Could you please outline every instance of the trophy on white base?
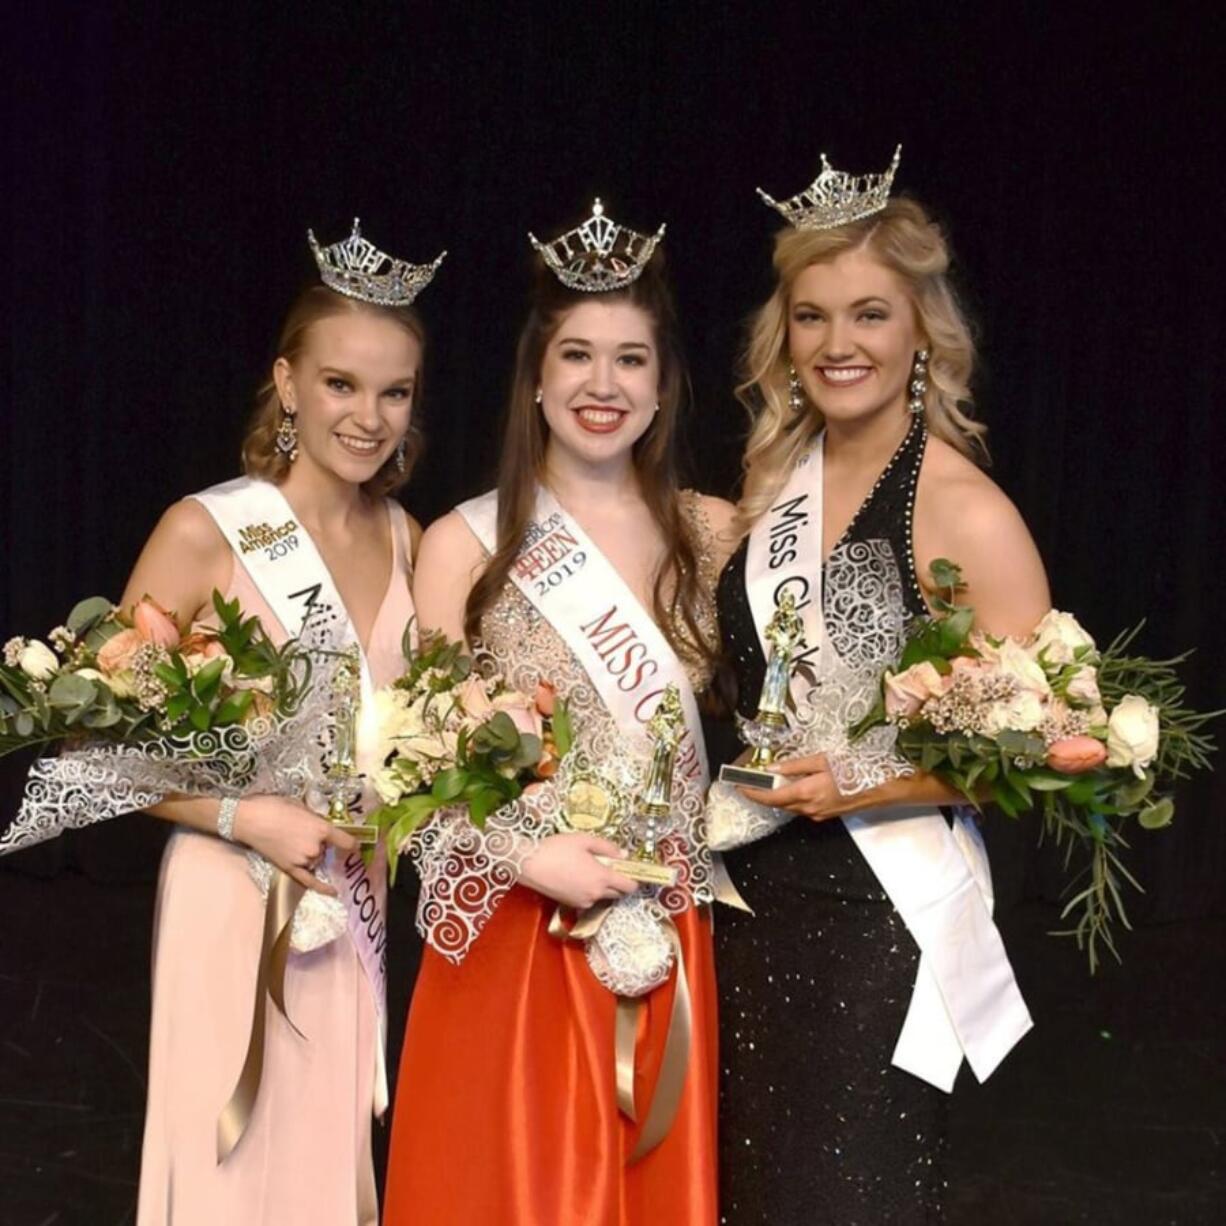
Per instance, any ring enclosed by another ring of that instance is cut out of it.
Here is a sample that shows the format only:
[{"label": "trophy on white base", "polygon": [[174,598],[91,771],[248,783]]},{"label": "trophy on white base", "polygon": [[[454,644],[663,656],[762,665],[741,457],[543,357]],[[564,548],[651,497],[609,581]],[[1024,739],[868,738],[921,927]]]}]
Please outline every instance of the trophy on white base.
[{"label": "trophy on white base", "polygon": [[606,866],[633,880],[652,885],[671,886],[677,882],[677,871],[659,859],[659,841],[671,831],[673,823],[672,791],[673,771],[679,741],[685,728],[684,714],[676,686],[670,684],[666,689],[656,710],[646,727],[653,744],[653,753],[645,785],[632,807],[627,826],[637,845],[627,860],[598,855],[594,857]]},{"label": "trophy on white base", "polygon": [[764,636],[770,644],[770,652],[756,715],[751,721],[738,716],[739,729],[743,741],[754,750],[747,765],[725,764],[720,769],[720,780],[734,785],[770,790],[782,785],[782,777],[770,769],[778,749],[788,738],[790,731],[787,715],[787,704],[794,656],[805,648],[803,623],[790,592],[785,591],[780,596],[776,610],[766,628]]}]

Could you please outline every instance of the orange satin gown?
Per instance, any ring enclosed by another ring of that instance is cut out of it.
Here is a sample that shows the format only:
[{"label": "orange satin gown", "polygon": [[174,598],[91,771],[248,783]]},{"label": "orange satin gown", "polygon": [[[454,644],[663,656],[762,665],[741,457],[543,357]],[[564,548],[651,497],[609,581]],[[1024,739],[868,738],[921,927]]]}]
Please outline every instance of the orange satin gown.
[{"label": "orange satin gown", "polygon": [[[655,1150],[628,1166],[640,1130],[617,1109],[614,1056],[615,996],[594,978],[580,944],[561,943],[546,932],[555,904],[522,886],[504,897],[463,962],[457,966],[427,947],[412,1000],[395,1099],[383,1222],[387,1226],[709,1226],[718,1221],[716,1164],[717,1064],[717,1006],[710,913],[691,909],[677,918],[693,1005],[692,1042],[682,1100],[670,1132]],[[659,1072],[675,987],[673,981],[650,994],[636,1052],[635,1100],[641,1124]]]}]

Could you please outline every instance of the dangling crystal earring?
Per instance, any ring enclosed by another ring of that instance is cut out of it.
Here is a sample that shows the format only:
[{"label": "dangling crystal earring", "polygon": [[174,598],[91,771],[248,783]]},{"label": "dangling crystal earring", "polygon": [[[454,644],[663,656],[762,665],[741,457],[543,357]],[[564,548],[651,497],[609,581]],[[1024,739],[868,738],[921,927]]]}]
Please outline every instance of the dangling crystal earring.
[{"label": "dangling crystal earring", "polygon": [[910,399],[908,407],[911,414],[917,417],[921,416],[925,413],[924,395],[927,389],[927,371],[930,353],[925,348],[917,351],[914,358],[909,387]]},{"label": "dangling crystal earring", "polygon": [[293,413],[282,405],[283,416],[276,434],[275,444],[278,452],[285,456],[290,464],[294,463],[298,457],[298,433]]},{"label": "dangling crystal earring", "polygon": [[395,462],[398,472],[402,474],[406,471],[406,439],[402,437],[397,446],[395,452]]},{"label": "dangling crystal earring", "polygon": [[806,400],[802,384],[794,365],[789,362],[789,407],[793,415],[797,417],[804,415],[806,408]]},{"label": "dangling crystal earring", "polygon": [[543,388],[538,387],[535,393],[534,400],[537,405],[541,405],[543,402]]}]

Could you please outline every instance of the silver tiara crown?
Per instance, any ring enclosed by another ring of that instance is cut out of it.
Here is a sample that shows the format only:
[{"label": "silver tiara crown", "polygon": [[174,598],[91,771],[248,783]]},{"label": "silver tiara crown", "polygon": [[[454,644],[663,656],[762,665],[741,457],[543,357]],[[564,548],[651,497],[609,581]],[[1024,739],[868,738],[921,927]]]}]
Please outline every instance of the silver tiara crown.
[{"label": "silver tiara crown", "polygon": [[758,193],[766,203],[775,209],[793,226],[799,229],[821,230],[849,223],[875,214],[886,206],[891,186],[900,161],[901,145],[896,148],[891,164],[884,173],[855,176],[834,169],[829,163],[825,153],[821,154],[822,170],[814,182],[804,191],[785,201],[778,202],[758,187]]},{"label": "silver tiara crown", "polygon": [[598,293],[624,288],[639,277],[666,232],[664,223],[653,236],[646,236],[614,222],[606,216],[601,201],[598,197],[594,202],[591,217],[574,229],[548,242],[542,243],[530,232],[529,239],[546,264],[564,285],[583,292]]},{"label": "silver tiara crown", "polygon": [[308,240],[325,286],[341,294],[380,306],[408,306],[430,282],[448,252],[444,251],[430,264],[414,265],[384,253],[361,235],[359,220],[355,217],[351,236],[327,247],[321,247],[312,230],[308,232]]}]

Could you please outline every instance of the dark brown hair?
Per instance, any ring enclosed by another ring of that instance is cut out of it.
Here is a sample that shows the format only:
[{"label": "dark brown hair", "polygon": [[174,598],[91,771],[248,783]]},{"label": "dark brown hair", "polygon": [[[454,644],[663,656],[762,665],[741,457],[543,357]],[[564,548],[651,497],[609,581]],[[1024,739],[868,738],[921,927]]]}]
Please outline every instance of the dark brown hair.
[{"label": "dark brown hair", "polygon": [[676,440],[678,420],[685,402],[688,383],[671,294],[664,276],[661,252],[657,251],[638,279],[625,288],[595,295],[565,288],[543,264],[538,265],[529,313],[520,334],[504,430],[498,485],[497,548],[467,597],[464,632],[471,642],[480,638],[480,618],[491,608],[508,579],[510,569],[520,549],[534,506],[537,486],[543,475],[549,430],[535,397],[546,349],[568,311],[585,301],[625,302],[644,311],[651,319],[659,362],[659,409],[647,431],[633,444],[632,458],[642,496],[665,539],[666,552],[653,586],[653,617],[681,659],[712,664],[719,648],[702,632],[699,617],[703,596],[695,546],[680,500]]},{"label": "dark brown hair", "polygon": [[[306,347],[311,326],[321,320],[335,315],[367,313],[387,318],[398,325],[418,342],[424,360],[425,332],[420,316],[412,307],[386,307],[368,303],[339,294],[320,284],[313,284],[303,290],[293,302],[284,321],[277,345],[276,356],[293,363]],[[276,446],[276,438],[284,410],[272,375],[257,392],[255,407],[242,444],[242,463],[244,474],[278,483],[289,473],[290,461]],[[413,386],[411,424],[405,439],[405,465],[402,473],[392,456],[362,488],[372,497],[388,496],[406,483],[423,448],[424,438],[417,424],[422,388],[420,369]]]}]

